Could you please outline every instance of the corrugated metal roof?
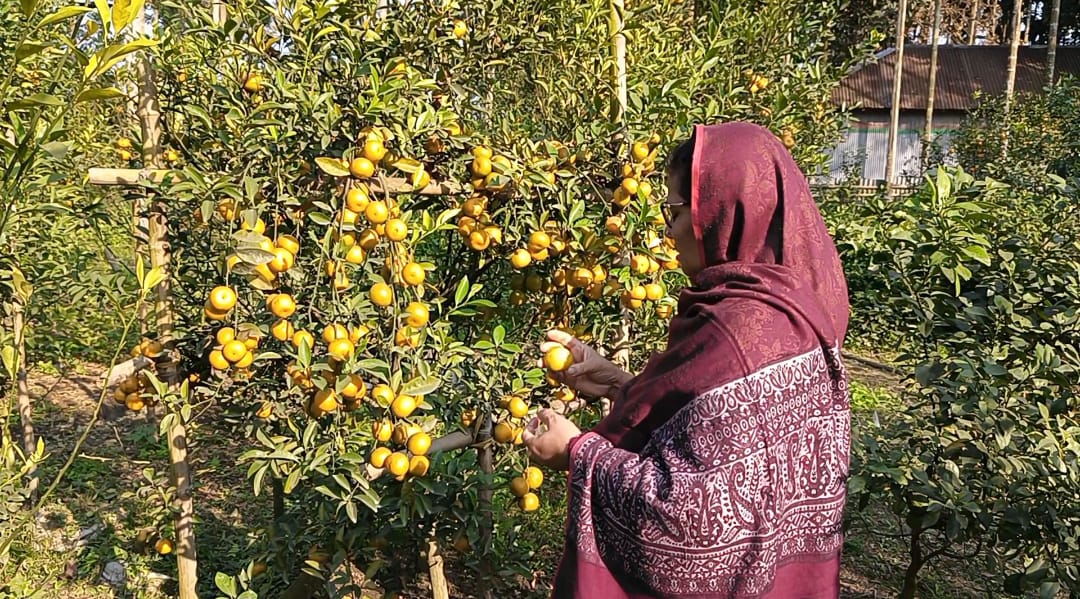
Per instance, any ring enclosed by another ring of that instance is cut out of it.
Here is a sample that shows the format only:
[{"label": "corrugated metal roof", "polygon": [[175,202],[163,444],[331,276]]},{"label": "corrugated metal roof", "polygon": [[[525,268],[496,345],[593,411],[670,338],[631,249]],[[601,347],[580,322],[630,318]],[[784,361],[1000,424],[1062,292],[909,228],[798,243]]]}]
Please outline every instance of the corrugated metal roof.
[{"label": "corrugated metal roof", "polygon": [[[975,107],[974,94],[978,89],[989,95],[999,95],[1005,92],[1009,53],[1009,46],[966,46],[944,45],[939,47],[937,84],[935,94],[935,110],[967,111]],[[863,109],[890,109],[896,56],[894,48],[878,53],[876,62],[865,64],[846,76],[832,95],[833,104],[852,106],[859,103]],[[927,103],[931,47],[927,45],[905,46],[901,104],[902,110],[925,110]],[[1018,54],[1016,88],[1018,94],[1039,92],[1045,83],[1046,46],[1021,46]],[[1080,76],[1080,46],[1062,47],[1057,48],[1056,73]]]}]

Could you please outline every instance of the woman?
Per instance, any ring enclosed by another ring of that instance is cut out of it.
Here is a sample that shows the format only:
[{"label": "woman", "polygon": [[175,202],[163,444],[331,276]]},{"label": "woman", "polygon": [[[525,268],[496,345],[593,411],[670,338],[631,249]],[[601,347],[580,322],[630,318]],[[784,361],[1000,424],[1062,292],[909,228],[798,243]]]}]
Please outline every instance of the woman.
[{"label": "woman", "polygon": [[674,151],[668,168],[669,197],[664,211],[684,269],[694,285],[682,292],[666,350],[651,359],[641,374],[631,377],[570,336],[552,331],[542,350],[557,342],[569,347],[576,360],[563,379],[583,393],[613,397],[613,410],[594,430],[583,434],[571,422],[547,409],[538,416],[544,432],[526,434],[526,442],[534,461],[571,472],[565,553],[554,583],[554,598],[619,599],[646,597],[742,598],[821,598],[838,596],[842,517],[848,468],[849,410],[846,377],[839,355],[848,320],[847,290],[838,256],[805,179],[780,141],[766,129],[745,122],[696,127],[692,138]]}]

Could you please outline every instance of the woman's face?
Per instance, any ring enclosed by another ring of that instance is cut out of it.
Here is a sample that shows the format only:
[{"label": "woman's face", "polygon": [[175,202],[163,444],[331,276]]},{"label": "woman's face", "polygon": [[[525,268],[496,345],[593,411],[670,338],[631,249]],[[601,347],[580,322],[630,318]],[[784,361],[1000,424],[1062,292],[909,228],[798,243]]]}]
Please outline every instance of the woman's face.
[{"label": "woman's face", "polygon": [[666,235],[674,240],[679,256],[679,262],[685,274],[692,279],[702,270],[700,252],[693,228],[690,198],[682,197],[681,190],[683,186],[680,174],[669,173],[667,184],[668,192],[667,204],[666,208],[670,216],[667,226]]}]

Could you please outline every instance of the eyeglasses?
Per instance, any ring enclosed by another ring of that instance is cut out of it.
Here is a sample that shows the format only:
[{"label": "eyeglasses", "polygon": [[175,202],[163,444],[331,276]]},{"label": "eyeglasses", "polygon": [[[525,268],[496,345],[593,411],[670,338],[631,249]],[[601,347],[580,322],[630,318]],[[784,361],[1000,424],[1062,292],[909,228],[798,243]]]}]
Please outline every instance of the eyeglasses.
[{"label": "eyeglasses", "polygon": [[689,205],[685,202],[677,203],[663,202],[660,205],[663,218],[667,227],[672,227],[673,217],[670,207],[683,206]]}]

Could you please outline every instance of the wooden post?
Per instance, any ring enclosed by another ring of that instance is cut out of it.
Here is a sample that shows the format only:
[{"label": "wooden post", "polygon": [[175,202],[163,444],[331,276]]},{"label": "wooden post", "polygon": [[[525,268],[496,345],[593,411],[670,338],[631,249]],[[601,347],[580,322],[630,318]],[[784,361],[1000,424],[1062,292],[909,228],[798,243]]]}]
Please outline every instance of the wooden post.
[{"label": "wooden post", "polygon": [[1055,81],[1056,57],[1058,42],[1061,0],[1052,0],[1048,35],[1047,52],[1047,86],[1053,88]]},{"label": "wooden post", "polygon": [[[628,140],[622,138],[623,125],[627,108],[627,92],[626,41],[623,18],[625,6],[624,0],[609,0],[609,35],[612,46],[613,68],[612,74],[615,90],[612,107],[612,120],[618,127],[614,145],[625,153]],[[634,312],[631,308],[621,306],[621,318],[615,333],[613,362],[627,370],[630,362],[630,341]],[[630,250],[624,246],[617,257],[619,264],[628,265],[630,261]],[[610,411],[612,401],[608,398],[603,398],[600,404],[601,415],[606,416]]]},{"label": "wooden post", "polygon": [[[1020,43],[1020,20],[1023,4],[1023,0],[1014,0],[1013,5],[1013,11],[1011,27],[1011,34],[1010,51],[1008,63],[1007,76],[1005,95],[1005,114],[1007,119],[1010,113],[1014,95],[1017,67],[1018,51]],[[1007,136],[1003,146],[1007,151]]]},{"label": "wooden post", "polygon": [[887,194],[891,197],[896,168],[896,157],[898,145],[900,107],[901,99],[904,52],[906,37],[906,24],[907,0],[900,0],[897,19],[896,55],[892,96],[892,100],[885,179]]},{"label": "wooden post", "polygon": [[942,13],[942,0],[935,0],[934,7],[934,19],[931,37],[931,60],[929,77],[925,129],[923,139],[923,150],[922,155],[924,168],[929,161],[931,148],[934,139],[933,122],[938,66],[939,41]]},{"label": "wooden post", "polygon": [[971,10],[969,16],[967,40],[967,45],[974,45],[976,33],[976,26],[979,10],[979,0],[971,0]]},{"label": "wooden post", "polygon": [[[166,276],[156,289],[155,311],[158,339],[165,347],[164,359],[158,364],[158,373],[172,394],[178,391],[181,380],[179,357],[175,346],[174,331],[175,322],[171,290],[171,260],[168,233],[167,204],[160,195],[149,193],[147,199],[149,209],[148,238],[151,265],[161,269]],[[177,540],[176,551],[180,599],[197,599],[197,554],[195,541],[192,472],[187,457],[186,425],[178,414],[166,433],[170,456],[172,481],[176,491],[177,512],[175,526]],[[138,113],[143,141],[142,153],[144,165],[152,169],[160,169],[162,127],[154,71],[148,54],[142,54],[136,64],[139,87]],[[145,6],[141,18],[145,21]]]},{"label": "wooden post", "polygon": [[[485,485],[478,490],[478,505],[480,513],[480,545],[485,554],[490,554],[491,550],[493,530],[493,513],[492,509],[493,491],[490,485]],[[493,425],[492,415],[489,413],[484,416],[477,433],[478,453],[478,461],[481,472],[486,476],[490,476],[494,471],[492,440],[491,436]],[[484,599],[493,599],[491,588],[490,581],[493,571],[491,560],[486,558],[482,565],[482,585],[480,591]]]},{"label": "wooden post", "polygon": [[[27,360],[25,342],[25,298],[21,297],[17,289],[12,303],[13,311],[12,318],[17,367],[16,372],[16,385],[17,407],[20,417],[22,432],[23,449],[26,459],[30,457],[36,449],[36,440],[32,414],[32,406],[28,386]],[[29,479],[27,488],[29,492],[28,500],[32,503],[36,501],[39,482],[37,475],[36,467],[32,467],[28,473]]]},{"label": "wooden post", "polygon": [[429,571],[430,584],[432,592],[432,599],[449,599],[449,589],[443,566],[444,562],[438,542],[433,530],[432,535],[429,539],[427,551],[427,556]]},{"label": "wooden post", "polygon": [[227,19],[227,8],[224,0],[212,0],[212,18],[215,24],[222,25]]}]

